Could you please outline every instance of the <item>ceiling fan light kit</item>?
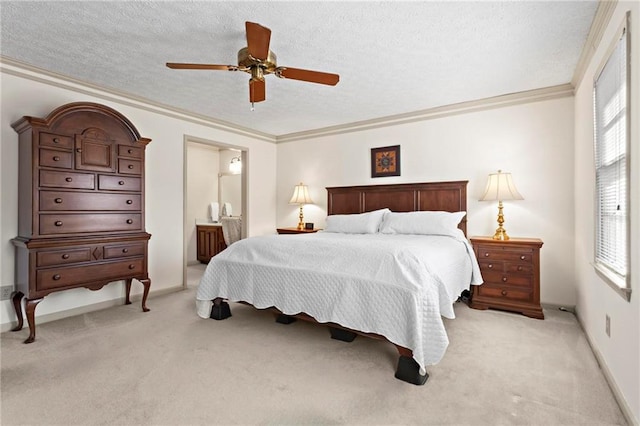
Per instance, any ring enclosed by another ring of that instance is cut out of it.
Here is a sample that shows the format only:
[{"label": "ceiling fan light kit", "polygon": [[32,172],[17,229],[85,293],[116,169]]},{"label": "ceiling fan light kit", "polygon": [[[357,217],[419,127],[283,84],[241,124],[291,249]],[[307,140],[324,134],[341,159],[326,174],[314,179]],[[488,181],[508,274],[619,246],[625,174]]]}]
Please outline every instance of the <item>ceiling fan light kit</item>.
[{"label": "ceiling fan light kit", "polygon": [[273,74],[280,78],[303,81],[334,86],[339,82],[339,75],[330,73],[287,67],[278,67],[276,54],[269,50],[271,30],[257,23],[245,22],[247,46],[238,52],[238,65],[195,64],[191,63],[166,63],[166,66],[172,69],[243,71],[251,75],[249,82],[249,99],[252,104],[256,102],[266,101],[266,90],[265,75]]}]

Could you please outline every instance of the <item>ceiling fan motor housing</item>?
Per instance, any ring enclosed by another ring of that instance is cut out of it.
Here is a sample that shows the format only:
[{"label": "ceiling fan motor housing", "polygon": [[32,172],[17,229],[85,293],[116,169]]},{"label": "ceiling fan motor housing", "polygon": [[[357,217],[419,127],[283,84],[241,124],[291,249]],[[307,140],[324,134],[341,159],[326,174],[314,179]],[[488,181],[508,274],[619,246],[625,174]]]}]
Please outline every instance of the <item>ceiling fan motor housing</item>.
[{"label": "ceiling fan motor housing", "polygon": [[252,74],[252,78],[262,79],[264,75],[270,74],[275,72],[277,67],[277,57],[271,50],[265,60],[260,60],[252,57],[249,53],[248,46],[238,51],[238,65],[240,69]]}]

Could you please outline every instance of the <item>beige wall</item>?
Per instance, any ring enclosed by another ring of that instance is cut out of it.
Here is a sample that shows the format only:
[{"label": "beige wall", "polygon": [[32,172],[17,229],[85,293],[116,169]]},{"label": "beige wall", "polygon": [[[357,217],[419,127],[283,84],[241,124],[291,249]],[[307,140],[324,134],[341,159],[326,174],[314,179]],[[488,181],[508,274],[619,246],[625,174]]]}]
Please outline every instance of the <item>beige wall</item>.
[{"label": "beige wall", "polygon": [[[623,394],[628,409],[635,418],[635,425],[640,421],[640,261],[640,168],[640,46],[639,41],[640,2],[619,2],[600,42],[597,46],[584,76],[575,91],[575,182],[574,201],[576,210],[575,221],[575,262],[577,289],[577,312],[584,329],[607,374],[614,379],[614,391]],[[630,270],[632,293],[630,303],[625,300],[608,286],[595,272],[593,267],[595,210],[594,197],[595,179],[593,153],[593,119],[592,90],[595,73],[606,57],[607,50],[615,40],[614,33],[622,23],[627,10],[631,10],[631,83],[631,149],[630,153],[631,169],[630,185],[631,197],[631,237]],[[611,338],[605,334],[605,315],[611,318]]]},{"label": "beige wall", "polygon": [[[567,97],[499,108],[365,131],[278,144],[278,226],[295,226],[299,207],[288,204],[294,185],[301,180],[308,184],[311,197],[317,204],[304,207],[305,220],[322,227],[326,216],[327,186],[461,180],[468,180],[468,235],[492,235],[497,225],[497,203],[477,201],[484,190],[488,174],[501,169],[512,173],[514,182],[525,200],[505,203],[505,227],[510,236],[537,237],[545,241],[541,253],[541,298],[543,303],[572,306],[576,304],[576,288],[573,267],[574,236],[573,179],[573,98]],[[401,177],[370,178],[370,148],[401,145]]]},{"label": "beige wall", "polygon": [[[248,210],[246,217],[248,236],[270,233],[275,229],[275,166],[276,144],[225,130],[220,127],[182,118],[177,114],[166,114],[161,109],[73,83],[2,64],[0,125],[1,137],[1,180],[2,188],[0,256],[0,277],[3,285],[14,283],[14,249],[9,240],[17,235],[17,134],[9,125],[23,115],[43,117],[57,107],[68,102],[85,101],[102,103],[119,111],[135,125],[141,135],[152,139],[146,150],[146,230],[152,235],[149,245],[149,274],[152,281],[151,293],[179,288],[183,285],[184,228],[184,139],[220,142],[247,150]],[[120,302],[124,297],[124,284],[115,282],[95,292],[84,289],[77,289],[50,295],[38,305],[36,316],[50,319],[67,311]],[[5,331],[16,318],[9,301],[1,301],[0,324]],[[133,287],[134,292],[141,293],[142,285]]]}]

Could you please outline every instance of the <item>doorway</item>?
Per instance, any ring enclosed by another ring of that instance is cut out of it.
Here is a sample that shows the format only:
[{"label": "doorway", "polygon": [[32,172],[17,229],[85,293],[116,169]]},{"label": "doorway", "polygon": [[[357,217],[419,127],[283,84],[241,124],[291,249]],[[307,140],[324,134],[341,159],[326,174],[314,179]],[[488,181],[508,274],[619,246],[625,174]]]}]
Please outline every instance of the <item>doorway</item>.
[{"label": "doorway", "polygon": [[[189,279],[189,269],[204,269],[205,265],[199,262],[196,255],[197,247],[196,224],[209,224],[218,219],[225,201],[227,202],[228,215],[243,217],[241,234],[244,238],[247,234],[248,211],[246,207],[247,193],[247,167],[248,151],[246,147],[235,146],[217,141],[206,140],[184,135],[183,196],[183,285],[185,289],[192,280]],[[221,175],[234,184],[221,188],[220,183]],[[242,166],[238,172],[233,171],[237,164],[230,170],[231,158],[235,163],[240,162]],[[212,213],[215,207],[219,208],[218,215]],[[225,194],[223,200],[220,195],[222,190]]]}]

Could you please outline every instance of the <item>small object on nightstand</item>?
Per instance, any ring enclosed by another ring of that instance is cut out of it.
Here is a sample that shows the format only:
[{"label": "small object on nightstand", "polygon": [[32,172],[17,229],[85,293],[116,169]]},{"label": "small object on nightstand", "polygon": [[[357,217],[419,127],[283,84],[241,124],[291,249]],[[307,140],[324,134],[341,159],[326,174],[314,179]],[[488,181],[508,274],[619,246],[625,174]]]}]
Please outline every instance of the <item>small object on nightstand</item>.
[{"label": "small object on nightstand", "polygon": [[471,285],[471,308],[484,310],[490,308],[519,312],[532,318],[545,319],[540,303],[540,292],[539,251],[543,244],[540,239],[532,238],[512,238],[506,241],[496,240],[491,237],[470,237],[477,258],[484,281],[480,286]]},{"label": "small object on nightstand", "polygon": [[279,234],[299,234],[314,233],[320,230],[321,229],[298,229],[297,227],[294,227],[290,228],[277,228],[278,235]]},{"label": "small object on nightstand", "polygon": [[304,229],[307,230],[313,230],[314,228],[314,223],[305,223],[305,225]]}]

